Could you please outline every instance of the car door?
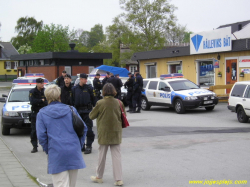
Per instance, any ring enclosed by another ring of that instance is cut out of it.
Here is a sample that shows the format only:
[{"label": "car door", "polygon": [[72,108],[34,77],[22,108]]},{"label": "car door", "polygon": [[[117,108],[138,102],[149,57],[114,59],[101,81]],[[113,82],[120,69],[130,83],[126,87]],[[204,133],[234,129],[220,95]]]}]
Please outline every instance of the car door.
[{"label": "car door", "polygon": [[242,98],[242,103],[245,110],[246,115],[249,116],[250,116],[250,86],[249,84],[244,95],[244,98]]},{"label": "car door", "polygon": [[159,81],[158,81],[153,80],[149,82],[148,85],[148,89],[146,91],[147,98],[149,102],[157,102],[156,94],[157,88]]},{"label": "car door", "polygon": [[161,81],[159,83],[158,89],[156,95],[157,102],[160,103],[170,104],[171,100],[171,91],[169,85],[168,86],[165,82]]}]

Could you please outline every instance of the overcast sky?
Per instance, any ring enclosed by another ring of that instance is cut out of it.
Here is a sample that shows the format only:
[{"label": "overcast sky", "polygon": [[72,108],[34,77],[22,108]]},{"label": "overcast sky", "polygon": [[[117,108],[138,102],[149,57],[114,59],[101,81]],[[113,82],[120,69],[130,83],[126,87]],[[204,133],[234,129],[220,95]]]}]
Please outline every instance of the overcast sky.
[{"label": "overcast sky", "polygon": [[[104,28],[112,24],[113,18],[122,12],[119,5],[119,0],[0,0],[0,21],[2,25],[1,27],[0,34],[2,41],[10,41],[11,37],[16,36],[15,29],[16,23],[19,18],[27,16],[34,17],[38,21],[42,20],[46,24],[53,23],[71,27],[69,29],[76,29],[81,28],[85,30],[88,30],[96,24],[102,24]],[[194,32],[208,31],[218,27],[221,25],[243,21],[250,20],[250,14],[249,10],[250,4],[250,0],[172,0],[170,4],[174,4],[178,8],[175,12],[179,23],[187,26],[187,29]]]}]

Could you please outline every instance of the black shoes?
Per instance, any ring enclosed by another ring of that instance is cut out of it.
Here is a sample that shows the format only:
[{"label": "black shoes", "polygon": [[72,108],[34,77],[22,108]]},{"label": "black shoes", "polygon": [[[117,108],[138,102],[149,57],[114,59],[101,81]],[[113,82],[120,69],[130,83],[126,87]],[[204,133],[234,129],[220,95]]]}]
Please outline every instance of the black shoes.
[{"label": "black shoes", "polygon": [[85,145],[84,143],[82,150],[80,151],[85,152]]},{"label": "black shoes", "polygon": [[84,154],[90,154],[92,151],[92,147],[89,147],[87,146],[84,152]]},{"label": "black shoes", "polygon": [[37,147],[34,147],[31,152],[31,153],[35,153],[38,152]]},{"label": "black shoes", "polygon": [[141,109],[136,109],[138,110],[133,109],[129,111],[131,112],[129,113],[141,113]]}]

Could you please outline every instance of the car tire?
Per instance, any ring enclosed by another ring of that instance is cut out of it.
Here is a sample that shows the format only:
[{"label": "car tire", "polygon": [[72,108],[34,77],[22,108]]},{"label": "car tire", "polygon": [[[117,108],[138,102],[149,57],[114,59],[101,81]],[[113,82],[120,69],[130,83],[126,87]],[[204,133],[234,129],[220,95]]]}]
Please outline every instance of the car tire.
[{"label": "car tire", "polygon": [[239,122],[242,123],[247,123],[249,119],[250,118],[246,115],[244,110],[242,106],[239,106],[237,110],[237,117]]},{"label": "car tire", "polygon": [[2,123],[1,126],[2,135],[10,135],[10,128],[2,126],[4,125]]},{"label": "car tire", "polygon": [[181,100],[182,99],[178,99],[175,101],[174,108],[176,112],[176,113],[180,114],[184,114],[185,113],[185,109]]},{"label": "car tire", "polygon": [[142,97],[141,100],[141,109],[144,110],[149,110],[150,109],[151,105],[149,105],[148,100],[144,97]]},{"label": "car tire", "polygon": [[214,108],[214,106],[210,106],[212,107],[206,107],[204,108],[208,111],[212,111]]}]

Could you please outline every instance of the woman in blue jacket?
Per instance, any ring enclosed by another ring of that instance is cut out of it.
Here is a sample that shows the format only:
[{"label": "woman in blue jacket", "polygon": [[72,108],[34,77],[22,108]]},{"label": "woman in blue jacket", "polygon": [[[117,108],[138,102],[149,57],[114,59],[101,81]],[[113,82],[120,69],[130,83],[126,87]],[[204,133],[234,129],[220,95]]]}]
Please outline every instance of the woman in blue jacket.
[{"label": "woman in blue jacket", "polygon": [[[37,131],[37,135],[39,142],[48,156],[48,173],[52,175],[52,179],[54,187],[75,187],[76,183],[77,176],[78,170],[86,167],[82,154],[81,149],[83,146],[87,130],[85,123],[84,131],[84,135],[79,139],[73,127],[72,120],[72,114],[71,110],[69,106],[61,103],[60,100],[61,89],[56,85],[51,85],[46,88],[45,92],[45,96],[47,99],[49,105],[45,107],[40,110],[37,116],[36,125]],[[74,112],[79,115],[74,107]]]}]

